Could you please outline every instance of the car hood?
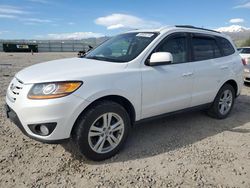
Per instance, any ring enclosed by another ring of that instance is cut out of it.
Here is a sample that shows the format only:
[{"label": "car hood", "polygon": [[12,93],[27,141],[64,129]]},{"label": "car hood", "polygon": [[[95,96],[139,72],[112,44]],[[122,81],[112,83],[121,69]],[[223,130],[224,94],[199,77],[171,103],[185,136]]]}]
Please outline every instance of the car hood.
[{"label": "car hood", "polygon": [[30,66],[22,70],[16,74],[16,78],[20,80],[24,83],[27,84],[45,82],[57,81],[74,80],[80,80],[85,77],[98,75],[101,74],[107,74],[120,71],[126,67],[128,63],[117,63],[109,62],[94,60],[83,58],[69,58],[67,59],[63,59],[51,61]]}]

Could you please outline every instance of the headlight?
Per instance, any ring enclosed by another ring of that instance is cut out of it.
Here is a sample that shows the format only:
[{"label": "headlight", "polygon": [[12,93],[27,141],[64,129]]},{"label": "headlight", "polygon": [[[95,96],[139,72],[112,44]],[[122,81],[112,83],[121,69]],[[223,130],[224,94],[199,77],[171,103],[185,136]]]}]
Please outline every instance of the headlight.
[{"label": "headlight", "polygon": [[35,84],[31,89],[28,94],[28,98],[31,99],[51,99],[63,97],[68,95],[72,93],[78,89],[82,84],[82,82],[80,81],[68,81],[64,82],[60,82],[44,83]]}]

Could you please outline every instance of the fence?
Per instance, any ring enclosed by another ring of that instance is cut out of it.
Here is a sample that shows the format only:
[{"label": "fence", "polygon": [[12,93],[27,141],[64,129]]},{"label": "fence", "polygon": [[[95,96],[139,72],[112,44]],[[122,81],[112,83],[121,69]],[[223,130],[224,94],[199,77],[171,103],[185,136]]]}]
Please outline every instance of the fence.
[{"label": "fence", "polygon": [[74,52],[83,50],[87,48],[89,46],[87,45],[96,46],[96,43],[87,43],[79,41],[41,41],[43,42],[38,42],[38,52]]},{"label": "fence", "polygon": [[74,52],[81,51],[85,49],[88,49],[88,45],[90,45],[93,47],[94,47],[99,44],[108,39],[107,37],[104,37],[100,38],[96,38],[81,40],[0,40],[0,52],[3,52],[3,43],[14,44],[34,44],[38,45],[38,52]]}]

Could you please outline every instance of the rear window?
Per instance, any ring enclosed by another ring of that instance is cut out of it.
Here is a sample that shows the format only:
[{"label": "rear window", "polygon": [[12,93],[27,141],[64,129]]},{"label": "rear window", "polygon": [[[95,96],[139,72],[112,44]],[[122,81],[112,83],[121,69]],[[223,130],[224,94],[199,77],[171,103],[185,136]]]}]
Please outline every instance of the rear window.
[{"label": "rear window", "polygon": [[226,39],[224,38],[220,38],[220,44],[223,51],[224,56],[228,56],[234,54],[235,52],[235,50],[231,43]]},{"label": "rear window", "polygon": [[201,37],[194,37],[192,41],[193,41],[193,45],[194,61],[199,61],[211,59],[221,57],[221,53],[219,48],[217,44],[215,39],[211,38]]}]

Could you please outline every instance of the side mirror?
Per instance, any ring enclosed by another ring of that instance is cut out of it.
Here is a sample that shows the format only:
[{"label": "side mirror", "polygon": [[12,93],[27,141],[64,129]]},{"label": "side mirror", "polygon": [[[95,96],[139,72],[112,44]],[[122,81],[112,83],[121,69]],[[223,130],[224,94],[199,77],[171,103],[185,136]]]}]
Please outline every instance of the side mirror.
[{"label": "side mirror", "polygon": [[149,60],[148,65],[151,66],[155,66],[162,65],[171,64],[173,61],[173,57],[171,53],[167,52],[156,52],[152,54]]}]

